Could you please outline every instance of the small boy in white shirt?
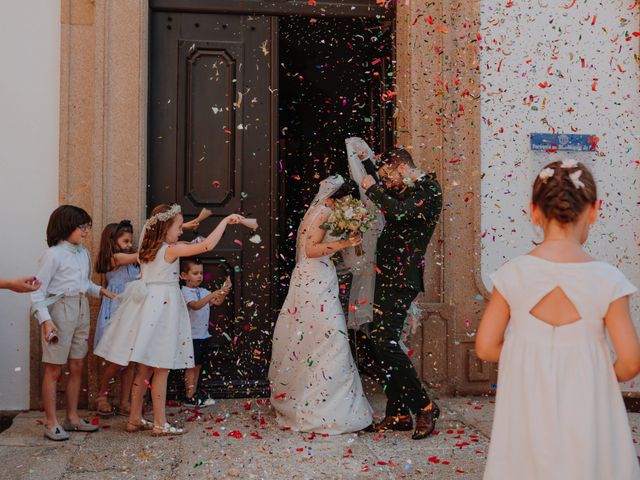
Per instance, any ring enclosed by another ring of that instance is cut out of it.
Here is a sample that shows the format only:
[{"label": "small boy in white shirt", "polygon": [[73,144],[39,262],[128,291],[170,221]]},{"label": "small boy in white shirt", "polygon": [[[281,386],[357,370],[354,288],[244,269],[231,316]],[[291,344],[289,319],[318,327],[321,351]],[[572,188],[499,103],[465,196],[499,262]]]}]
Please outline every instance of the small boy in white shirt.
[{"label": "small boy in white shirt", "polygon": [[201,367],[207,360],[210,354],[207,341],[211,336],[209,332],[210,305],[222,305],[231,288],[231,282],[228,276],[222,288],[213,292],[199,286],[203,283],[203,266],[197,258],[187,258],[182,261],[180,277],[186,283],[181,289],[190,315],[193,344],[195,366],[186,370],[185,375],[185,406],[200,406],[203,402],[196,395]]}]

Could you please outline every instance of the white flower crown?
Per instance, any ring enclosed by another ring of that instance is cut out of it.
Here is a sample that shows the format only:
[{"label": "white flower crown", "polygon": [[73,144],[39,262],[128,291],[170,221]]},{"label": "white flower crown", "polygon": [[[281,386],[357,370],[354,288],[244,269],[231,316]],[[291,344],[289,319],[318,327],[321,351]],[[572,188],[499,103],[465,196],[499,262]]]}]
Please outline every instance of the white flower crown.
[{"label": "white flower crown", "polygon": [[177,204],[173,204],[168,211],[159,213],[152,216],[146,221],[145,226],[150,227],[154,225],[159,221],[165,222],[169,220],[177,215],[181,213],[181,206]]}]

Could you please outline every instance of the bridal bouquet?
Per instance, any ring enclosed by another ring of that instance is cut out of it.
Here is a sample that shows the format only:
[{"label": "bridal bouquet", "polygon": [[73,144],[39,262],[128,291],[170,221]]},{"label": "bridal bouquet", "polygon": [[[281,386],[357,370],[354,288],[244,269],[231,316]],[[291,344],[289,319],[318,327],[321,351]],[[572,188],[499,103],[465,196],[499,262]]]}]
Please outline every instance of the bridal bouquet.
[{"label": "bridal bouquet", "polygon": [[[322,228],[329,231],[334,237],[344,239],[363,233],[370,229],[375,219],[374,214],[367,209],[362,201],[350,195],[336,200],[333,211],[327,220],[321,227]],[[360,245],[355,246],[355,252],[358,256],[362,255],[362,249]]]}]

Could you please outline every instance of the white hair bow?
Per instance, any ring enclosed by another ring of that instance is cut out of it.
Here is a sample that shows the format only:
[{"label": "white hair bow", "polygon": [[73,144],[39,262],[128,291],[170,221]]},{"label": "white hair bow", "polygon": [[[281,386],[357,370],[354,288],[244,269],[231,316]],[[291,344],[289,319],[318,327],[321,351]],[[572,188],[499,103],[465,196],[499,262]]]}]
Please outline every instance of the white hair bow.
[{"label": "white hair bow", "polygon": [[569,175],[570,178],[573,184],[576,189],[584,188],[585,184],[580,180],[580,176],[583,174],[582,170],[577,170]]},{"label": "white hair bow", "polygon": [[572,159],[565,159],[562,161],[561,168],[566,169],[570,169],[575,168],[578,166],[578,162],[576,160]]},{"label": "white hair bow", "polygon": [[555,170],[549,167],[547,167],[540,172],[539,177],[541,180],[545,181],[552,177],[555,173]]}]

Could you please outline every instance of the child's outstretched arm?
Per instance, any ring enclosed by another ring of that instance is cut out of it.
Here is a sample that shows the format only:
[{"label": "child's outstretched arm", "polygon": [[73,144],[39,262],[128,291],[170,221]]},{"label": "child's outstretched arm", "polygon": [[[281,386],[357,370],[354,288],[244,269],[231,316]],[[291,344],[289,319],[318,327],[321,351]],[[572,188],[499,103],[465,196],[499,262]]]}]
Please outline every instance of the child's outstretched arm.
[{"label": "child's outstretched arm", "polygon": [[201,222],[212,215],[212,211],[207,208],[203,208],[197,217],[193,221],[185,222],[182,226],[183,230],[197,230]]},{"label": "child's outstretched arm", "polygon": [[476,339],[476,355],[481,359],[486,361],[497,362],[501,353],[504,341],[504,335],[510,316],[510,309],[508,304],[500,292],[495,287],[492,296],[481,320]]},{"label": "child's outstretched arm", "polygon": [[125,265],[134,264],[138,262],[138,253],[115,253],[112,258],[112,263],[114,268],[116,268]]},{"label": "child's outstretched arm", "polygon": [[212,297],[210,303],[213,305],[218,306],[222,305],[224,301],[230,292],[230,287],[223,287],[213,292]]},{"label": "child's outstretched arm", "polygon": [[210,302],[212,305],[219,306],[223,303],[228,294],[227,290],[220,289],[214,292],[213,291],[213,296]]},{"label": "child's outstretched arm", "polygon": [[187,303],[187,307],[192,310],[199,310],[208,304],[213,304],[218,305],[223,302],[215,303],[219,297],[220,299],[221,295],[223,300],[226,295],[221,290],[217,290],[210,293],[202,298],[203,299],[191,301]]},{"label": "child's outstretched arm", "polygon": [[222,304],[230,292],[232,284],[231,285],[231,280],[229,276],[227,276],[224,283],[221,288],[213,292],[211,295],[210,304],[217,306],[223,305]]},{"label": "child's outstretched arm", "polygon": [[177,243],[168,247],[165,251],[165,260],[170,263],[180,257],[193,256],[198,255],[211,250],[215,247],[220,240],[228,224],[238,224],[244,217],[235,213],[224,218],[212,232],[201,242],[193,244],[191,243]]},{"label": "child's outstretched arm", "polygon": [[605,317],[605,324],[613,345],[617,358],[614,364],[614,368],[618,381],[628,381],[634,378],[640,371],[640,344],[636,330],[631,319],[629,307],[629,296],[625,295],[611,303]]},{"label": "child's outstretched arm", "polygon": [[4,279],[0,279],[0,289],[8,289],[18,293],[33,292],[40,288],[40,281],[36,277],[32,276],[26,277],[12,278]]}]

